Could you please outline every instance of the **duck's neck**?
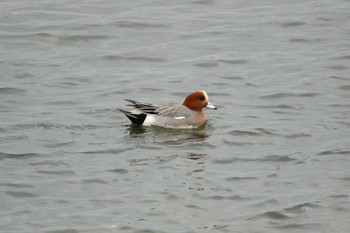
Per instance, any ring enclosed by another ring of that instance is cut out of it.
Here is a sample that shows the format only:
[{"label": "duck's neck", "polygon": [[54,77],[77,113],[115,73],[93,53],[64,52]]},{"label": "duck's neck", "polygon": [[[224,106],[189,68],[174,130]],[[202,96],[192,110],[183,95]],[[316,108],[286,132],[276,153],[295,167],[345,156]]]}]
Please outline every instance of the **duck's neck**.
[{"label": "duck's neck", "polygon": [[203,111],[193,111],[193,116],[196,126],[197,127],[198,127],[204,123],[207,119],[206,116]]}]

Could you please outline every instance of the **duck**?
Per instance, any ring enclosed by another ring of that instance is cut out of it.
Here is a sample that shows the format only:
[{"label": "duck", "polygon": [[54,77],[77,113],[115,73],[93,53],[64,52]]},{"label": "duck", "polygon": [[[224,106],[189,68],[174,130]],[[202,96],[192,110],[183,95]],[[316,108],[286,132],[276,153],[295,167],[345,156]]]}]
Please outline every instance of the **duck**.
[{"label": "duck", "polygon": [[203,90],[195,91],[187,95],[185,99],[182,104],[167,103],[165,104],[154,104],[144,103],[129,99],[124,99],[131,104],[126,105],[134,108],[131,110],[117,109],[121,112],[133,123],[131,124],[146,126],[158,126],[166,128],[198,128],[202,126],[207,120],[206,114],[204,113],[202,109],[205,108],[216,110],[218,109],[215,106],[209,102],[208,94]]}]

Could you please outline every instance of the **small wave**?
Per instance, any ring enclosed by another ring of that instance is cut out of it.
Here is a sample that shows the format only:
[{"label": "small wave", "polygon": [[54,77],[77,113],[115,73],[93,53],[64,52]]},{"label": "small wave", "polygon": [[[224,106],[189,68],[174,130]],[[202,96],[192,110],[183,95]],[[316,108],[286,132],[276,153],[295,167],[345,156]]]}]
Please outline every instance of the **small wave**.
[{"label": "small wave", "polygon": [[0,160],[5,159],[22,159],[31,158],[39,156],[43,156],[41,154],[37,153],[8,153],[0,152]]},{"label": "small wave", "polygon": [[275,130],[271,130],[264,128],[255,128],[255,130],[259,131],[261,134],[266,135],[273,136],[277,136],[280,135],[273,132]]},{"label": "small wave", "polygon": [[61,106],[72,105],[77,105],[78,103],[77,101],[69,100],[55,100],[53,101],[47,101],[46,103],[49,105],[56,105],[60,106],[63,105]]},{"label": "small wave", "polygon": [[279,203],[278,200],[274,199],[268,199],[254,204],[251,206],[253,206],[260,209],[261,208],[267,206],[275,205]]},{"label": "small wave", "polygon": [[238,162],[248,162],[252,161],[250,159],[240,158],[234,157],[236,158],[226,159],[216,159],[212,162],[215,164],[230,164]]},{"label": "small wave", "polygon": [[344,85],[339,87],[336,89],[343,90],[350,91],[350,85]]},{"label": "small wave", "polygon": [[119,168],[120,169],[113,169],[108,171],[111,172],[119,174],[127,174],[130,172],[128,170]]},{"label": "small wave", "polygon": [[279,109],[285,109],[297,110],[301,110],[305,109],[301,106],[295,106],[284,104],[280,104],[278,105],[270,105],[256,106],[259,108],[264,108]]},{"label": "small wave", "polygon": [[133,159],[129,160],[129,165],[132,166],[146,166],[152,164],[163,164],[168,162],[178,157],[177,155],[174,155],[170,156],[159,157],[151,158],[147,158]]},{"label": "small wave", "polygon": [[31,38],[40,39],[53,38],[57,38],[57,36],[53,34],[42,32],[35,32],[33,33],[24,33],[8,34],[4,34],[0,35],[0,38],[9,39],[19,39],[24,38],[26,39]]},{"label": "small wave", "polygon": [[189,159],[193,160],[197,160],[202,159],[206,156],[208,155],[204,153],[195,153],[191,152],[193,153],[190,152],[186,157]]},{"label": "small wave", "polygon": [[127,61],[144,62],[158,62],[156,63],[162,62],[166,62],[166,60],[162,58],[147,57],[143,56],[134,56],[130,57],[126,56],[108,55],[106,56],[103,57],[103,58],[109,61]]},{"label": "small wave", "polygon": [[128,21],[119,21],[113,24],[115,27],[124,28],[145,29],[148,28],[162,28],[167,27],[166,25],[153,23],[136,22]]},{"label": "small wave", "polygon": [[290,41],[288,42],[295,43],[310,43],[314,42],[313,40],[302,38],[293,38],[288,40]]},{"label": "small wave", "polygon": [[275,133],[270,130],[263,128],[255,128],[256,131],[238,130],[233,130],[227,133],[230,135],[235,136],[269,136],[279,136],[279,135]]},{"label": "small wave", "polygon": [[193,65],[197,67],[201,67],[208,68],[215,67],[219,66],[219,63],[215,62],[200,62],[202,63],[197,63]]},{"label": "small wave", "polygon": [[331,75],[333,76],[329,76],[329,78],[339,80],[350,81],[350,79],[346,77],[337,76]]},{"label": "small wave", "polygon": [[118,155],[116,154],[121,154],[123,153],[131,150],[131,148],[120,148],[116,149],[112,149],[98,150],[84,151],[79,153],[86,154],[113,154]]},{"label": "small wave", "polygon": [[83,125],[67,125],[56,123],[34,123],[32,124],[18,124],[14,125],[15,128],[22,129],[30,129],[41,128],[46,130],[55,129],[59,129],[78,130],[88,130],[102,128],[107,128],[110,126],[98,125],[89,125],[91,124]]},{"label": "small wave", "polygon": [[276,211],[269,211],[264,213],[254,216],[256,217],[249,218],[251,219],[248,220],[252,220],[264,218],[275,220],[282,220],[290,218],[286,215],[281,213],[282,212]]},{"label": "small wave", "polygon": [[180,199],[180,197],[174,194],[168,194],[166,197],[167,200],[176,200]]},{"label": "small wave", "polygon": [[226,199],[231,200],[243,200],[241,201],[246,200],[251,200],[252,198],[247,197],[243,197],[240,195],[233,195],[226,197]]},{"label": "small wave", "polygon": [[321,156],[330,155],[346,155],[350,154],[350,151],[346,150],[335,149],[335,150],[324,151],[317,154]]},{"label": "small wave", "polygon": [[314,227],[320,228],[320,224],[298,224],[292,223],[294,224],[288,224],[276,226],[273,228],[284,229],[291,229],[289,230],[295,229],[293,230],[300,229],[314,229]]},{"label": "small wave", "polygon": [[50,175],[72,175],[76,173],[71,170],[67,170],[55,171],[49,170],[51,171],[45,170],[36,171],[38,172],[38,173]]},{"label": "small wave", "polygon": [[251,200],[251,198],[243,197],[240,195],[223,196],[221,195],[211,195],[213,196],[203,197],[203,199],[220,200],[227,200],[236,201]]},{"label": "small wave", "polygon": [[249,180],[257,180],[257,178],[255,177],[228,177],[224,179],[227,181],[234,181]]},{"label": "small wave", "polygon": [[328,69],[333,70],[344,70],[348,69],[348,66],[342,65],[327,65],[322,67]]},{"label": "small wave", "polygon": [[219,195],[212,195],[214,196],[205,197],[204,199],[219,200],[227,199],[226,198],[226,197]]},{"label": "small wave", "polygon": [[99,35],[72,35],[68,36],[62,36],[58,37],[58,42],[64,43],[68,43],[85,42],[96,41],[108,39],[110,38],[109,36]]},{"label": "small wave", "polygon": [[69,141],[65,142],[60,142],[62,143],[57,142],[50,144],[46,144],[46,147],[51,148],[58,148],[67,147],[75,145],[75,141]]},{"label": "small wave", "polygon": [[218,76],[221,78],[227,80],[244,80],[244,78],[240,76]]},{"label": "small wave", "polygon": [[216,3],[216,1],[212,0],[200,0],[192,2],[195,4],[206,5],[212,5]]},{"label": "small wave", "polygon": [[289,22],[273,22],[270,24],[275,24],[285,28],[292,27],[297,27],[306,25],[306,23],[301,21],[293,21]]},{"label": "small wave", "polygon": [[192,204],[188,204],[186,205],[185,206],[185,207],[198,210],[207,210],[205,208],[197,206],[197,205]]},{"label": "small wave", "polygon": [[255,159],[254,161],[267,162],[289,162],[298,160],[290,157],[291,156],[285,155],[268,155],[270,156],[266,156],[262,158]]},{"label": "small wave", "polygon": [[303,133],[298,133],[300,134],[294,134],[284,135],[283,137],[291,139],[303,138],[308,137],[312,137],[312,135]]},{"label": "small wave", "polygon": [[295,161],[298,160],[290,157],[291,156],[285,155],[270,155],[260,158],[248,159],[244,158],[240,158],[224,159],[214,160],[213,163],[218,164],[229,164],[239,162],[282,162],[282,163]]},{"label": "small wave", "polygon": [[7,87],[1,87],[0,90],[0,94],[22,94],[26,93],[26,90],[17,88]]},{"label": "small wave", "polygon": [[301,203],[303,204],[299,204],[288,208],[283,209],[286,211],[293,213],[298,213],[305,212],[306,210],[306,208],[320,208],[320,206],[316,204],[312,203]]},{"label": "small wave", "polygon": [[296,96],[296,94],[288,93],[274,93],[276,94],[272,94],[261,96],[260,99],[274,99],[279,98],[294,97]]},{"label": "small wave", "polygon": [[33,185],[25,184],[21,183],[1,183],[0,186],[12,187],[17,188],[27,188],[36,187]]},{"label": "small wave", "polygon": [[81,182],[84,184],[107,184],[109,183],[101,179],[93,178],[95,179],[86,179]]},{"label": "small wave", "polygon": [[[349,198],[349,195],[347,194],[336,194],[328,196],[331,198],[344,199],[342,198],[346,199]],[[350,181],[350,178],[347,180]]]},{"label": "small wave", "polygon": [[315,93],[298,93],[300,94],[292,93],[276,93],[274,94],[267,95],[261,96],[260,95],[260,99],[277,99],[281,98],[296,97],[312,97],[320,95],[321,94]]},{"label": "small wave", "polygon": [[227,133],[233,136],[259,136],[262,134],[258,132],[249,131],[241,130],[233,130]]},{"label": "small wave", "polygon": [[24,192],[12,191],[5,191],[4,193],[10,196],[18,198],[26,198],[37,197],[38,195],[28,192]]},{"label": "small wave", "polygon": [[345,56],[340,56],[335,59],[348,60],[350,59],[350,55],[343,55]]},{"label": "small wave", "polygon": [[221,59],[217,60],[217,62],[229,64],[245,64],[249,62],[250,61],[245,59],[241,59],[229,60],[228,60]]},{"label": "small wave", "polygon": [[69,228],[64,228],[66,229],[54,230],[50,231],[46,231],[46,233],[79,233],[79,231],[75,229]]}]

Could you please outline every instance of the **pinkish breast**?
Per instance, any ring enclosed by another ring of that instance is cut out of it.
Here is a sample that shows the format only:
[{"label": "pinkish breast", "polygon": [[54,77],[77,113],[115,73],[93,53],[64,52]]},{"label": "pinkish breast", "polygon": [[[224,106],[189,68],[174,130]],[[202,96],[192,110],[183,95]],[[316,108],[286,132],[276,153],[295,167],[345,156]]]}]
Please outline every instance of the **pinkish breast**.
[{"label": "pinkish breast", "polygon": [[201,126],[207,119],[207,118],[204,112],[202,111],[193,111],[194,124],[197,127]]}]

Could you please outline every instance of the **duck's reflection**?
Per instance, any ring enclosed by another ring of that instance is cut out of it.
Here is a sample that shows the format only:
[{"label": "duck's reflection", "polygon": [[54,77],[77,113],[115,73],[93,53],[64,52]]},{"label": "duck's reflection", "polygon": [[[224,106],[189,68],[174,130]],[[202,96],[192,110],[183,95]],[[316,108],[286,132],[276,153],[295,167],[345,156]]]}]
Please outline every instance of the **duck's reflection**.
[{"label": "duck's reflection", "polygon": [[188,142],[204,141],[209,136],[206,131],[206,127],[204,126],[198,129],[171,129],[159,127],[145,127],[133,124],[126,126],[126,130],[127,136],[129,140],[135,139],[143,139],[149,143],[150,139],[154,144],[171,145],[176,145]]}]

